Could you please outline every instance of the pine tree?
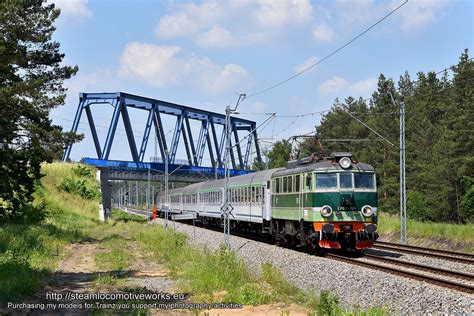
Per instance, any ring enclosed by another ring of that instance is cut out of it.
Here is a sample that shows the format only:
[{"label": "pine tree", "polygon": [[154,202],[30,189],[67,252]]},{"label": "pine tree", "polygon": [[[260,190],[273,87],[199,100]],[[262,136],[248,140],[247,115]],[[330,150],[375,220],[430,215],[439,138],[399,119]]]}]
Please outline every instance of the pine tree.
[{"label": "pine tree", "polygon": [[41,163],[57,158],[67,142],[79,139],[73,134],[63,133],[61,127],[53,125],[49,117],[49,112],[54,108],[64,103],[65,95],[64,80],[69,78],[77,72],[78,68],[60,65],[65,55],[59,52],[59,43],[51,40],[55,28],[53,23],[61,12],[52,4],[47,4],[40,0],[0,1],[0,149],[0,223],[6,221],[23,217],[28,209],[27,205],[31,200],[36,185],[41,176],[40,171]]}]

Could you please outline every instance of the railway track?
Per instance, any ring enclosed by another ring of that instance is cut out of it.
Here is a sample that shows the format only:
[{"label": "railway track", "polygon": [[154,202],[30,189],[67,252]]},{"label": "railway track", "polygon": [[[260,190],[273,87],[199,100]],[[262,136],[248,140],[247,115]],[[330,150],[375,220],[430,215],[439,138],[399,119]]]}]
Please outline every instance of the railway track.
[{"label": "railway track", "polygon": [[427,256],[439,259],[452,261],[470,264],[474,265],[474,255],[464,253],[448,251],[422,247],[398,244],[394,243],[382,242],[376,242],[373,248],[375,248],[392,251],[399,252],[409,253],[411,254]]},{"label": "railway track", "polygon": [[[416,280],[423,281],[428,283],[469,293],[474,295],[474,276],[473,274],[430,266],[422,264],[411,262],[369,254],[363,256],[374,262],[369,262],[356,258],[329,253],[325,253],[325,257],[335,260],[382,271]],[[129,208],[126,211],[132,214],[144,216],[149,216],[153,212]],[[398,250],[398,248],[389,246],[382,246],[378,248],[388,247],[392,250]],[[233,234],[245,238],[249,238],[249,236],[244,234]],[[256,240],[266,242],[262,237]],[[426,273],[440,275],[435,277]],[[387,265],[379,262],[384,262],[393,266]],[[411,270],[402,269],[399,267],[404,267]],[[216,231],[221,231],[217,229],[210,229]],[[461,258],[465,260],[471,260],[467,258]],[[250,237],[254,240],[254,235]],[[433,249],[426,248],[428,251]],[[465,256],[470,254],[461,254]],[[419,253],[426,254],[420,251]],[[418,272],[412,270],[419,270]]]},{"label": "railway track", "polygon": [[[415,272],[408,270],[404,270],[397,267],[393,267],[374,262],[370,262],[364,261],[354,258],[333,254],[327,254],[325,256],[339,261],[370,268],[409,278],[434,284],[444,287],[453,289],[469,293],[474,295],[474,285],[468,284],[455,280],[448,279]],[[430,270],[433,270],[437,268],[429,267]],[[413,263],[407,263],[411,265]]]}]

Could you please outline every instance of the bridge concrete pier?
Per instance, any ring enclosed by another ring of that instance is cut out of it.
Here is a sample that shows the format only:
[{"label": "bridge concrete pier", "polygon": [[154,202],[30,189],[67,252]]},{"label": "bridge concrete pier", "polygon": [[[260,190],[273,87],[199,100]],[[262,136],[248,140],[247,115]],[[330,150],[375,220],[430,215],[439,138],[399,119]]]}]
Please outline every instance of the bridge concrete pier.
[{"label": "bridge concrete pier", "polygon": [[107,220],[111,215],[112,211],[111,190],[112,185],[109,181],[110,176],[110,172],[109,168],[96,168],[96,179],[100,182],[102,199],[101,198],[101,203],[99,206],[99,220],[103,221]]}]

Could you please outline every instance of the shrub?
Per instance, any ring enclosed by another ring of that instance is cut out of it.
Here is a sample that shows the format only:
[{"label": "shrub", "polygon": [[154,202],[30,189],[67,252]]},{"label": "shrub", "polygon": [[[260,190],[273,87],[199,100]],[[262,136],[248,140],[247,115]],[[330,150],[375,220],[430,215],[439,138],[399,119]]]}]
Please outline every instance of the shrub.
[{"label": "shrub", "polygon": [[76,167],[72,169],[73,173],[80,177],[92,178],[93,176],[93,170],[90,168],[86,166],[81,165],[77,165]]},{"label": "shrub", "polygon": [[96,198],[99,194],[98,187],[90,184],[84,179],[76,179],[69,177],[65,177],[58,186],[59,190],[78,195],[87,200],[92,200]]}]

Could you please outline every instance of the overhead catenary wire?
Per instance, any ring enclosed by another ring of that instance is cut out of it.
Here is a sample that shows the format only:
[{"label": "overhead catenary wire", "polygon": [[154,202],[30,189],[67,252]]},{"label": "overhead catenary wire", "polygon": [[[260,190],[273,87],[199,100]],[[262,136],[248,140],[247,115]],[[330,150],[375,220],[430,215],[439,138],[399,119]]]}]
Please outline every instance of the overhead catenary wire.
[{"label": "overhead catenary wire", "polygon": [[386,19],[397,11],[406,4],[409,0],[405,0],[405,1],[380,19],[347,42],[330,53],[320,60],[314,63],[293,75],[288,78],[273,85],[264,89],[247,95],[246,97],[249,98],[264,93],[280,86],[299,76],[328,59],[361,37]]}]

